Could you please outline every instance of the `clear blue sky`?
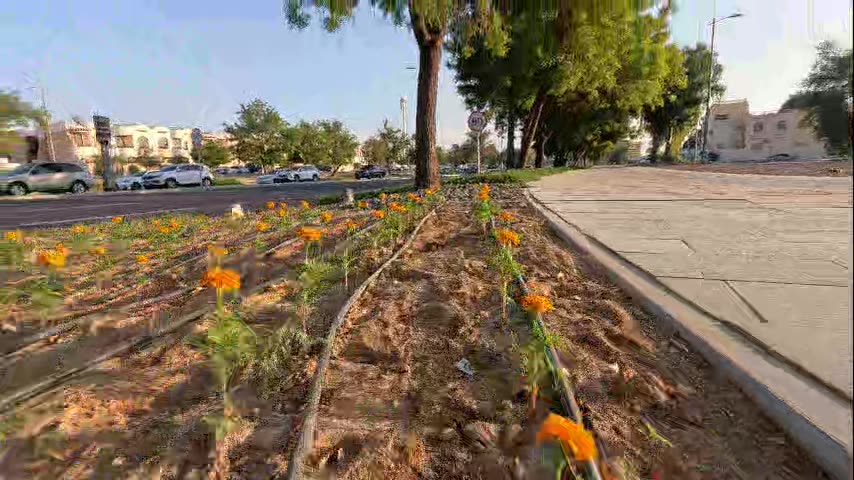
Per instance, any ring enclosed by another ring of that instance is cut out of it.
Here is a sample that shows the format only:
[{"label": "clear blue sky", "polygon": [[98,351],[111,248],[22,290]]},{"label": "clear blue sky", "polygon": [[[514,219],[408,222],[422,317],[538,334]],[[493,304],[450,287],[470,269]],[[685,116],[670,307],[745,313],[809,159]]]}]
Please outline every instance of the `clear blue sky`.
[{"label": "clear blue sky", "polygon": [[[30,101],[38,98],[28,87],[42,83],[47,89],[48,105],[57,117],[89,116],[95,111],[111,116],[116,121],[195,126],[218,131],[223,121],[231,121],[238,104],[257,96],[271,103],[290,121],[302,119],[339,118],[363,138],[375,131],[385,117],[399,125],[399,98],[404,95],[410,101],[409,131],[414,130],[415,73],[405,67],[417,65],[417,49],[410,33],[365,8],[340,32],[330,35],[313,25],[306,31],[293,31],[284,24],[280,1],[123,0],[115,3],[101,0],[4,0],[0,15],[0,88],[18,89]],[[851,45],[851,6],[847,0],[744,0],[740,3],[729,0],[680,1],[673,22],[674,40],[680,44],[692,44],[709,36],[705,24],[716,9],[718,16],[739,10],[747,15],[719,26],[716,46],[726,70],[727,98],[748,98],[754,110],[776,109],[796,86],[812,62],[814,45],[827,37]],[[452,73],[444,69],[440,81],[438,142],[448,145],[461,139],[465,130],[465,109],[454,89]]]}]

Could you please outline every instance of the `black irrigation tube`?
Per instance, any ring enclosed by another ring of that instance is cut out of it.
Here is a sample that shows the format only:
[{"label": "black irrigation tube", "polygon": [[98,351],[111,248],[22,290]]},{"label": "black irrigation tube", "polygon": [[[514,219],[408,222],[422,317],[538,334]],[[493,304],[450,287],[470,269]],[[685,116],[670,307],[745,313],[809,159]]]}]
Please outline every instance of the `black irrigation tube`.
[{"label": "black irrigation tube", "polygon": [[291,453],[285,478],[289,480],[303,479],[304,460],[313,445],[317,416],[326,370],[330,361],[337,331],[348,315],[350,310],[367,288],[371,286],[385,269],[395,261],[412,243],[422,227],[439,207],[435,207],[422,218],[403,245],[358,287],[339,311],[332,323],[326,336],[324,347],[317,365],[303,415],[303,419],[298,440],[296,445]]},{"label": "black irrigation tube", "polygon": [[[4,413],[22,403],[49,392],[61,385],[66,381],[90,370],[102,363],[115,357],[144,348],[155,340],[201,318],[207,313],[211,311],[211,305],[207,305],[182,317],[163,329],[131,339],[118,346],[79,366],[52,375],[34,385],[29,386],[5,398],[0,399],[0,414]],[[281,274],[267,281],[252,288],[246,295],[251,295],[264,290],[270,286],[280,282],[288,272],[286,271]],[[263,254],[268,255],[277,249],[297,241],[300,237],[294,237],[276,246]],[[376,223],[361,230],[356,234],[375,228]],[[343,241],[350,241],[350,238]]]},{"label": "black irrigation tube", "polygon": [[[583,414],[576,400],[574,390],[567,376],[566,371],[554,346],[549,342],[545,342],[546,348],[546,356],[552,370],[555,387],[559,393],[562,407],[576,424],[583,425]],[[590,480],[603,480],[595,459],[585,461],[584,465]],[[548,337],[548,331],[542,319],[542,314],[535,312],[534,319],[537,327],[546,339]],[[524,277],[520,274],[514,278],[523,295],[527,295],[529,291]],[[491,231],[495,231],[495,218],[490,218]],[[597,447],[601,446],[597,440]]]}]

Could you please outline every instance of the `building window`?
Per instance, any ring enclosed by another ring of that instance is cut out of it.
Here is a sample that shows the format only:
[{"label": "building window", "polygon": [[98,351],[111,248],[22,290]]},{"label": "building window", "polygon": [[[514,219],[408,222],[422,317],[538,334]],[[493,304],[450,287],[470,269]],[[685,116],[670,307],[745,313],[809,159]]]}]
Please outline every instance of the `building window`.
[{"label": "building window", "polygon": [[719,120],[724,121],[722,120],[727,120],[729,119],[729,115],[727,114],[715,114],[714,116],[714,120],[718,121]]},{"label": "building window", "polygon": [[140,136],[138,140],[138,148],[143,149],[150,149],[150,143],[148,138],[144,136]]},{"label": "building window", "polygon": [[785,120],[781,120],[777,122],[777,130],[783,131],[787,130],[787,124]]},{"label": "building window", "polygon": [[164,137],[160,137],[158,140],[158,148],[161,149],[168,149],[169,147],[169,143],[168,138]]},{"label": "building window", "polygon": [[133,136],[131,135],[116,136],[116,144],[118,148],[133,148]]},{"label": "building window", "polygon": [[71,138],[73,144],[77,147],[89,147],[93,146],[92,138],[88,133],[84,133],[80,132],[81,133],[71,133],[69,134]]},{"label": "building window", "polygon": [[189,148],[189,142],[186,141],[186,139],[183,143],[183,146],[184,150],[188,150]]},{"label": "building window", "polygon": [[764,124],[762,122],[758,122],[753,124],[753,132],[755,133],[759,133],[763,132],[764,128]]}]

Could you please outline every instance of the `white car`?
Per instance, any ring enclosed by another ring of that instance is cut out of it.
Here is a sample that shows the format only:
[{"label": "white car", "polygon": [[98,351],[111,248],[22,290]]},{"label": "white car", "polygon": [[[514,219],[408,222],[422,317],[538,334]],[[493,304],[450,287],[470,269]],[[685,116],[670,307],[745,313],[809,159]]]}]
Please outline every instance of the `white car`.
[{"label": "white car", "polygon": [[288,169],[281,172],[278,175],[276,183],[284,181],[286,182],[319,181],[321,173],[314,165],[304,165],[292,170]]},{"label": "white car", "polygon": [[276,171],[276,172],[269,174],[262,175],[258,176],[256,180],[256,184],[261,185],[271,184],[278,183],[275,180],[280,171]]},{"label": "white car", "polygon": [[200,185],[207,187],[213,184],[213,176],[207,166],[200,164],[180,164],[178,165],[171,165],[154,172],[149,172],[143,175],[143,186],[146,188],[174,188],[185,185]]},{"label": "white car", "polygon": [[116,187],[120,190],[138,190],[143,189],[143,183],[144,185],[143,177],[146,172],[145,171],[118,178],[116,181]]}]

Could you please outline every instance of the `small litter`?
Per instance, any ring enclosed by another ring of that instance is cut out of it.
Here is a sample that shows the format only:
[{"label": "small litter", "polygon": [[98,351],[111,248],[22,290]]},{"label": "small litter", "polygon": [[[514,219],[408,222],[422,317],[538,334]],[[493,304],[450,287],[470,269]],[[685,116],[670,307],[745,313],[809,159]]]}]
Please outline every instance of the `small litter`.
[{"label": "small litter", "polygon": [[463,358],[455,364],[458,370],[459,370],[465,374],[470,377],[474,377],[474,372],[470,363],[467,359]]},{"label": "small litter", "polygon": [[231,208],[231,216],[239,218],[244,216],[244,212],[240,204],[233,204]]}]

